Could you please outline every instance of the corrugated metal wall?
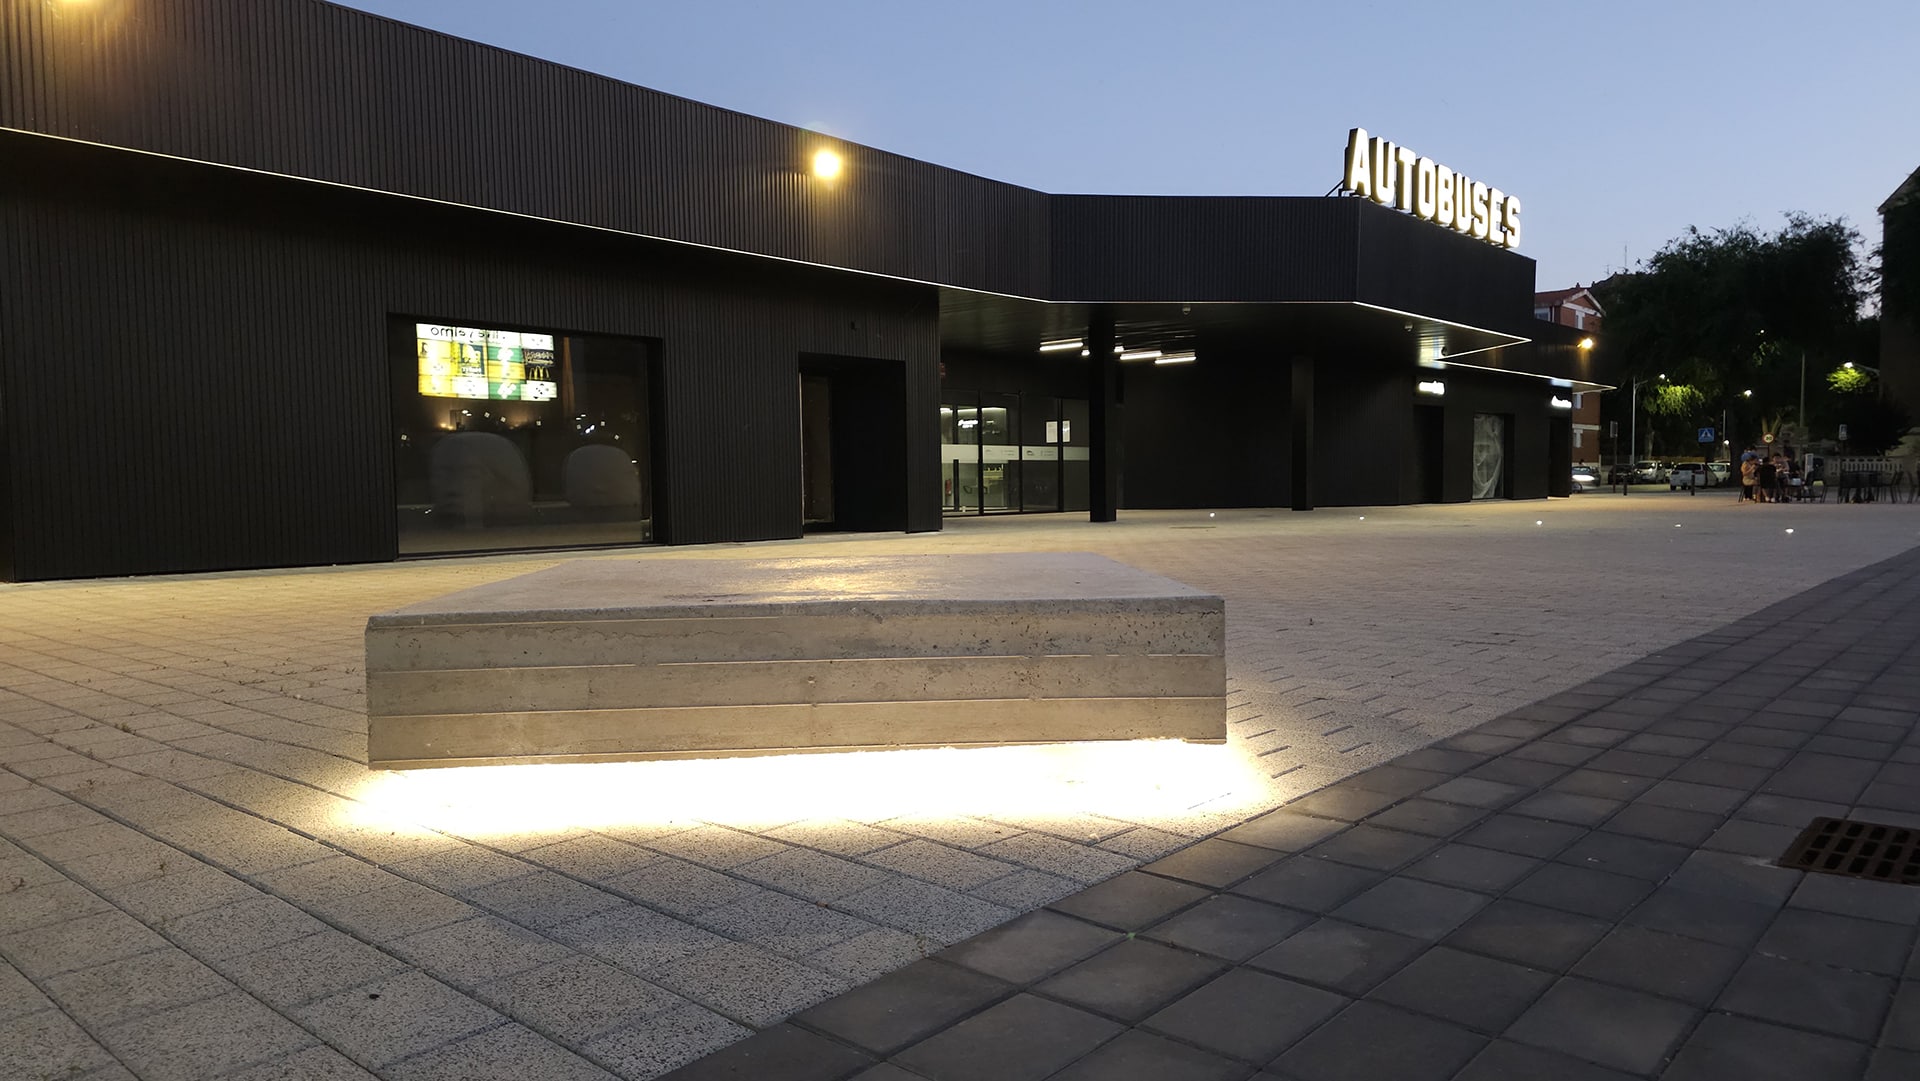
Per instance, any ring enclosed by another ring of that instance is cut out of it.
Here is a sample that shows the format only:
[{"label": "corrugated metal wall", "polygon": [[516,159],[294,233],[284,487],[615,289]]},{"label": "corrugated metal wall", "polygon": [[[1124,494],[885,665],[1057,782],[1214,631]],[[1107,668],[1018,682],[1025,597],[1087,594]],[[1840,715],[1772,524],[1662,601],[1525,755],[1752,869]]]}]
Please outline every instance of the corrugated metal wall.
[{"label": "corrugated metal wall", "polygon": [[1053,299],[1120,302],[1158,300],[1204,301],[1351,300],[1354,292],[1358,201],[1346,199],[1093,196],[1055,196],[1052,209]]},{"label": "corrugated metal wall", "polygon": [[865,147],[836,142],[848,163],[840,180],[823,184],[806,171],[820,135],[314,0],[103,0],[63,5],[31,0],[0,0],[0,126],[846,268],[1028,296],[1045,295],[1046,195]]},{"label": "corrugated metal wall", "polygon": [[662,538],[675,543],[794,536],[800,531],[796,370],[800,353],[883,357],[905,361],[911,443],[909,528],[937,529],[938,303],[932,288],[832,273],[250,175],[153,160],[129,171],[123,153],[90,147],[22,153],[29,136],[0,136],[0,153],[18,165],[0,174],[0,272],[8,283],[1,321],[0,388],[12,481],[14,576],[25,579],[390,559],[396,553],[386,319],[397,314],[659,339],[663,429],[654,433]]}]

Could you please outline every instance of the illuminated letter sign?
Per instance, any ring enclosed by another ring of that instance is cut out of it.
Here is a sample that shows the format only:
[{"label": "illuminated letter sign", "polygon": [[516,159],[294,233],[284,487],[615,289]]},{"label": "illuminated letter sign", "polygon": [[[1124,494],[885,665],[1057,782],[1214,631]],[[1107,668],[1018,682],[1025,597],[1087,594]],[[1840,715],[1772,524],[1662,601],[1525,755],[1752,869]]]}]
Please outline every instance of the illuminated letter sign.
[{"label": "illuminated letter sign", "polygon": [[1342,189],[1369,198],[1381,205],[1404,209],[1419,218],[1510,250],[1519,247],[1521,201],[1516,197],[1440,165],[1406,147],[1367,134],[1361,127],[1350,130]]}]

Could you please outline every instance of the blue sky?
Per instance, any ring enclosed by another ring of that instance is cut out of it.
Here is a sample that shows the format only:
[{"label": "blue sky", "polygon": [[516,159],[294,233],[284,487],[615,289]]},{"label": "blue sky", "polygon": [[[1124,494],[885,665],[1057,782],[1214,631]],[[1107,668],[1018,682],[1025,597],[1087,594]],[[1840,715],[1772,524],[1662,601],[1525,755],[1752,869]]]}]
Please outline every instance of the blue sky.
[{"label": "blue sky", "polygon": [[678,0],[351,0],[347,5],[986,176],[1058,193],[1321,195],[1338,180],[1347,130],[1356,124],[1523,198],[1523,253],[1538,260],[1540,289],[1585,282],[1641,261],[1688,226],[1777,225],[1786,210],[1844,217],[1877,243],[1876,207],[1920,162],[1920,1],[1618,0],[1557,5],[1468,0],[1432,3],[993,0],[938,5],[915,0]]}]

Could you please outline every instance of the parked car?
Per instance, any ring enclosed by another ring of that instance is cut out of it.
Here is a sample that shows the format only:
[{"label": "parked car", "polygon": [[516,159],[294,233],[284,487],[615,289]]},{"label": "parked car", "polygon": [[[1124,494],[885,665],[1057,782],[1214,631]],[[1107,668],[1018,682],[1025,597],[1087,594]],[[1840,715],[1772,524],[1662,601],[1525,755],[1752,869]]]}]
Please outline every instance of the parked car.
[{"label": "parked car", "polygon": [[1727,485],[1732,472],[1732,465],[1730,461],[1721,460],[1706,463],[1706,467],[1711,478],[1711,486],[1717,487]]},{"label": "parked car", "polygon": [[1641,461],[1634,464],[1633,483],[1658,483],[1666,479],[1666,468],[1662,463],[1655,461]]},{"label": "parked car", "polygon": [[1670,489],[1711,487],[1714,483],[1711,474],[1704,463],[1680,463],[1670,468],[1667,478]]},{"label": "parked car", "polygon": [[1596,485],[1598,481],[1593,467],[1577,466],[1572,469],[1571,480],[1571,492],[1583,492]]}]

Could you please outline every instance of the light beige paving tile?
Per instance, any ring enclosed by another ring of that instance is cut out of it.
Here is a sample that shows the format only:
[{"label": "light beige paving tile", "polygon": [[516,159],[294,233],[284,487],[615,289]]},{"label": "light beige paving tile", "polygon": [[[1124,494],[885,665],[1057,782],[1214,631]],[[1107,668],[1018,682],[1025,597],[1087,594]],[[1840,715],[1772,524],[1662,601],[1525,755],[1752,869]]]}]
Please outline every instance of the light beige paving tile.
[{"label": "light beige paving tile", "polygon": [[523,859],[591,882],[609,879],[636,869],[657,857],[656,853],[643,847],[598,834],[589,834],[574,839],[528,850],[520,854]]},{"label": "light beige paving tile", "polygon": [[526,874],[535,869],[534,865],[509,856],[470,845],[466,845],[393,862],[385,866],[393,872],[449,893],[457,893]]},{"label": "light beige paving tile", "polygon": [[321,917],[370,941],[381,943],[472,918],[480,913],[474,907],[431,888],[410,882],[402,882],[381,889],[314,902],[314,909]]},{"label": "light beige paving tile", "polygon": [[179,1007],[105,1029],[100,1037],[119,1059],[145,1081],[201,1081],[252,1063],[278,1058],[314,1044],[313,1036],[243,993],[235,993]]},{"label": "light beige paving tile", "polygon": [[733,901],[756,890],[756,885],[677,859],[662,857],[638,869],[605,882],[604,886],[660,910],[677,915],[694,915]]},{"label": "light beige paving tile", "polygon": [[878,923],[947,944],[991,928],[1015,915],[1012,909],[935,885],[899,876],[836,902],[836,907]]},{"label": "light beige paving tile", "polygon": [[1138,861],[1122,855],[1038,833],[1025,833],[984,847],[978,851],[983,855],[1089,884],[1100,881],[1137,865]]},{"label": "light beige paving tile", "polygon": [[781,826],[768,831],[767,836],[792,844],[849,857],[855,857],[908,840],[908,835],[843,819],[811,819]]},{"label": "light beige paving tile", "polygon": [[928,956],[945,945],[922,936],[890,928],[876,928],[816,952],[803,959],[808,966],[836,974],[855,985],[862,984]]},{"label": "light beige paving tile", "polygon": [[1017,865],[996,860],[970,852],[921,839],[914,839],[892,847],[869,853],[861,858],[869,864],[953,889],[965,891],[1002,877],[1019,869]]},{"label": "light beige paving tile", "polygon": [[217,962],[218,969],[242,989],[273,1006],[283,1008],[301,1004],[405,971],[409,966],[404,961],[341,932],[331,929],[250,953],[226,957]]},{"label": "light beige paving tile", "polygon": [[585,1054],[606,1064],[620,1077],[634,1079],[651,1079],[753,1034],[751,1030],[703,1007],[690,1004],[598,1036],[584,1045]]},{"label": "light beige paving tile", "polygon": [[25,975],[35,979],[43,979],[144,953],[165,946],[166,942],[142,924],[115,909],[0,936],[0,953]]},{"label": "light beige paving tile", "polygon": [[552,927],[630,903],[623,897],[553,872],[544,870],[467,891],[464,896],[471,902],[518,924],[538,930]]},{"label": "light beige paving tile", "polygon": [[552,929],[553,937],[575,948],[635,973],[645,974],[666,963],[717,945],[727,940],[713,932],[667,915],[635,905],[606,912]]},{"label": "light beige paving tile", "polygon": [[1043,906],[1085,888],[1085,883],[1029,869],[1021,868],[1003,877],[965,891],[970,896],[1018,912],[1022,912]]},{"label": "light beige paving tile", "polygon": [[788,846],[738,830],[714,825],[703,825],[691,829],[675,832],[648,842],[647,846],[657,851],[717,870],[725,870],[781,852]]},{"label": "light beige paving tile", "polygon": [[112,906],[101,898],[76,883],[61,878],[44,884],[11,888],[4,881],[0,881],[0,934],[19,931],[111,910]]},{"label": "light beige paving tile", "polygon": [[669,963],[650,974],[660,985],[752,1026],[767,1026],[852,986],[843,978],[797,963],[747,943],[729,942]]},{"label": "light beige paving tile", "polygon": [[557,1081],[614,1081],[615,1075],[522,1026],[508,1023],[394,1064],[382,1072],[392,1081],[526,1081],[530,1078]]},{"label": "light beige paving tile", "polygon": [[114,1058],[63,1013],[49,1006],[44,1009],[0,1020],[0,1077],[26,1079],[74,1077],[88,1070],[114,1065]]},{"label": "light beige paving tile", "polygon": [[160,1011],[231,993],[235,988],[229,981],[182,950],[168,946],[141,955],[53,977],[46,982],[47,991],[64,1010],[96,1030]]},{"label": "light beige paving tile", "polygon": [[887,872],[834,856],[805,849],[785,847],[782,851],[735,867],[731,873],[743,878],[790,892],[813,901],[831,902],[882,882],[889,877]]},{"label": "light beige paving tile", "polygon": [[633,974],[588,957],[576,955],[480,986],[476,996],[515,1020],[576,1046],[600,1033],[685,1005],[684,999]]},{"label": "light beige paving tile", "polygon": [[35,985],[4,959],[0,957],[0,1020],[6,1019],[50,1008],[53,1004]]},{"label": "light beige paving tile", "polygon": [[290,1010],[290,1015],[361,1065],[377,1070],[388,1064],[451,1042],[501,1022],[500,1014],[421,972],[407,972],[339,993]]},{"label": "light beige paving tile", "polygon": [[819,903],[768,890],[763,890],[702,914],[697,919],[699,923],[731,939],[756,943],[787,956],[798,958],[874,929],[874,924]]},{"label": "light beige paving tile", "polygon": [[375,1081],[376,1076],[332,1048],[325,1046],[314,1046],[278,1059],[268,1061],[224,1076],[220,1081]]},{"label": "light beige paving tile", "polygon": [[215,961],[257,951],[327,930],[327,926],[300,909],[276,897],[262,895],[173,919],[166,924],[167,936],[180,946],[204,960]]},{"label": "light beige paving tile", "polygon": [[260,890],[237,878],[181,854],[171,859],[154,862],[155,868],[166,867],[163,874],[122,885],[101,885],[101,892],[116,904],[140,919],[153,923],[162,923],[195,913],[261,896]]},{"label": "light beige paving tile", "polygon": [[565,957],[570,951],[565,945],[497,917],[485,915],[395,940],[389,948],[412,963],[462,987],[471,987],[522,972]]}]

